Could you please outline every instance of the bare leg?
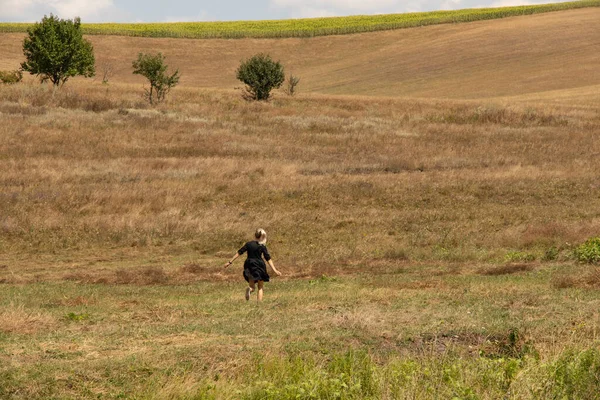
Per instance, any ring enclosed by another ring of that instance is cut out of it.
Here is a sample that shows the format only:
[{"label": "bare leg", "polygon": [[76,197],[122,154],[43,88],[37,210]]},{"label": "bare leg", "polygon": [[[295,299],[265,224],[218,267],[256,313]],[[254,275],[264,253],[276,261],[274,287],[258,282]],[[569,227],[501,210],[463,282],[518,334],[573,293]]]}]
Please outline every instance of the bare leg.
[{"label": "bare leg", "polygon": [[247,301],[250,299],[250,295],[255,289],[255,281],[253,280],[249,280],[248,284],[250,285],[246,288],[246,292],[245,297]]},{"label": "bare leg", "polygon": [[263,290],[264,282],[262,281],[258,281],[258,292],[257,301],[262,301],[263,299]]}]

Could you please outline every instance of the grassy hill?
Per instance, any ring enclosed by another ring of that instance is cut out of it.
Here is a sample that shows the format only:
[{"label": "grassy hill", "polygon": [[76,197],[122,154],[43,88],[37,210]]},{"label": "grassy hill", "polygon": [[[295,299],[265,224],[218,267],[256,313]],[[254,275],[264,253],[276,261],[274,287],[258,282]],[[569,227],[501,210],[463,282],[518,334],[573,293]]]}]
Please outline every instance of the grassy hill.
[{"label": "grassy hill", "polygon": [[[304,92],[378,96],[469,98],[484,98],[588,87],[600,84],[600,75],[597,71],[600,37],[600,32],[595,26],[600,17],[600,8],[588,8],[497,20],[445,25],[361,34],[312,38],[215,40],[141,38],[118,36],[91,36],[100,72],[103,64],[110,64],[116,72],[111,83],[143,84],[141,77],[132,75],[131,62],[138,52],[164,52],[171,66],[180,68],[182,75],[181,84],[190,87],[231,89],[240,85],[235,79],[235,72],[240,60],[258,52],[267,52],[284,63],[287,70],[301,77],[300,90]],[[21,48],[22,34],[0,34],[0,46],[3,56],[0,62],[0,69],[15,69],[23,59]]]},{"label": "grassy hill", "polygon": [[[108,61],[117,69],[109,84],[79,79],[58,90],[29,81],[0,88],[0,396],[4,399],[302,399],[497,399],[596,398],[600,386],[599,313],[600,268],[577,259],[579,245],[600,232],[600,94],[597,22],[600,9],[590,8],[498,20],[319,38],[208,40],[92,36],[100,65]],[[233,72],[240,59],[260,50],[272,53],[303,78],[297,98],[278,94],[271,102],[246,102],[234,89]],[[267,284],[264,303],[245,302],[241,259],[225,270],[223,265],[258,226],[267,229],[269,249],[282,276]],[[142,81],[132,76],[130,64],[137,51],[163,51],[185,77],[164,103],[151,108],[142,98]],[[17,68],[20,59],[21,33],[0,34],[1,69]]]}]

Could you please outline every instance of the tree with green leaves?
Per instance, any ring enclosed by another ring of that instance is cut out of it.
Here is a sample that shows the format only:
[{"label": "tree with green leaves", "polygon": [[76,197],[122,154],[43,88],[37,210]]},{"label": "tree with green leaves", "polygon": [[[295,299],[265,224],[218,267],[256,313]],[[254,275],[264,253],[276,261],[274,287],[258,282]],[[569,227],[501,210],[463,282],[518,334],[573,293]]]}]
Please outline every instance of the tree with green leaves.
[{"label": "tree with green leaves", "polygon": [[161,53],[155,54],[149,54],[139,53],[137,60],[133,61],[132,65],[134,69],[133,74],[138,74],[147,78],[150,84],[150,88],[145,90],[148,101],[152,104],[156,102],[161,102],[172,88],[178,84],[180,77],[178,69],[171,75],[166,73],[168,67],[164,62],[166,58]]},{"label": "tree with green leaves", "polygon": [[254,100],[268,100],[272,90],[281,86],[285,79],[284,69],[280,62],[273,61],[269,55],[260,53],[245,61],[240,65],[237,71],[237,79],[243,82],[246,86],[246,90],[245,97]]},{"label": "tree with green leaves", "polygon": [[62,86],[71,77],[77,76],[92,77],[95,73],[93,47],[91,43],[83,38],[80,19],[66,20],[60,19],[52,14],[48,16],[44,16],[42,20],[28,29],[28,34],[23,43],[23,51],[27,61],[21,64],[22,70],[40,76],[42,82],[49,80],[56,86]]}]

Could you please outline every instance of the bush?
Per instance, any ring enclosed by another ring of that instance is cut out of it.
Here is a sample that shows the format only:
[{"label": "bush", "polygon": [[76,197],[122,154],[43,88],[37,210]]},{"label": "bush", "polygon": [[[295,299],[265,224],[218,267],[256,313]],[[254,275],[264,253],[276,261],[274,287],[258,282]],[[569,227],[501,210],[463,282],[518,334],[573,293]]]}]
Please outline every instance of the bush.
[{"label": "bush", "polygon": [[16,71],[0,71],[0,81],[5,84],[12,84],[17,83],[21,81],[23,77],[22,71],[18,70],[14,70]]},{"label": "bush", "polygon": [[263,54],[258,54],[243,62],[239,67],[237,71],[237,79],[243,82],[246,86],[246,92],[244,97],[251,100],[268,100],[273,89],[281,87],[285,79],[283,66],[278,62],[274,62],[269,55]]},{"label": "bush", "polygon": [[49,18],[45,16],[40,23],[35,23],[28,31],[28,35],[23,42],[23,51],[27,61],[21,64],[22,70],[40,76],[42,82],[49,80],[56,86],[63,85],[71,77],[79,75],[90,77],[95,75],[95,63],[92,44],[88,41],[83,39],[80,19],[68,20],[59,19],[51,14]]},{"label": "bush", "polygon": [[574,256],[578,261],[586,263],[595,264],[600,263],[600,237],[594,237],[596,238],[591,238],[584,243],[577,247],[574,251]]},{"label": "bush", "polygon": [[155,102],[161,102],[172,88],[178,84],[180,78],[178,69],[171,76],[166,73],[168,66],[164,63],[165,57],[160,53],[154,55],[150,54],[139,53],[137,60],[133,61],[132,65],[134,69],[133,74],[138,74],[147,78],[150,84],[150,89],[145,89],[146,97],[151,105]]}]

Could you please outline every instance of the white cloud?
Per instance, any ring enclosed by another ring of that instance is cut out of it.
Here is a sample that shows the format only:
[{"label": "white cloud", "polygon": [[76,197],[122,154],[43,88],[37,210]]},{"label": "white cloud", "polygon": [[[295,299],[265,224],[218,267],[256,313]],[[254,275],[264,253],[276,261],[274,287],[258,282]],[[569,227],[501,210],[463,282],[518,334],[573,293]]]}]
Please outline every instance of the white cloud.
[{"label": "white cloud", "polygon": [[177,22],[190,22],[211,21],[215,20],[207,12],[203,11],[198,14],[194,16],[168,16],[163,19],[162,22],[168,22],[166,23]]},{"label": "white cloud", "polygon": [[450,10],[455,9],[462,8],[461,5],[462,1],[460,0],[446,0],[442,2],[441,1],[440,8],[442,10]]},{"label": "white cloud", "polygon": [[2,11],[2,20],[8,20],[12,18],[18,18],[29,10],[34,4],[36,0],[0,0],[0,8]]},{"label": "white cloud", "polygon": [[270,0],[270,7],[276,9],[281,9],[288,10],[290,16],[297,17],[338,16],[342,15],[365,14],[376,14],[393,13],[414,12],[428,10],[440,9],[440,7],[448,9],[456,9],[465,0]]},{"label": "white cloud", "polygon": [[337,15],[330,10],[325,9],[321,8],[315,8],[308,6],[300,6],[295,12],[295,16],[301,18],[308,18],[331,17]]},{"label": "white cloud", "polygon": [[2,13],[0,20],[7,21],[27,21],[27,22],[40,20],[43,16],[51,13],[56,15],[61,18],[70,19],[77,17],[81,17],[84,22],[92,22],[88,20],[99,20],[104,17],[118,16],[119,12],[112,0],[0,0],[0,9]]},{"label": "white cloud", "polygon": [[344,9],[362,12],[370,12],[380,10],[389,7],[397,5],[402,2],[395,0],[314,0],[271,0],[271,5],[276,7],[285,8],[294,8],[300,10],[320,10],[328,12],[332,9]]},{"label": "white cloud", "polygon": [[57,15],[63,18],[73,18],[78,16],[84,19],[99,15],[102,12],[112,7],[114,7],[113,0],[42,0],[42,2],[56,10]]},{"label": "white cloud", "polygon": [[[487,5],[479,6],[480,8],[495,7],[506,7],[523,5],[527,5],[536,4],[535,2],[524,1],[518,0],[502,0],[500,1],[496,1],[492,3]],[[537,3],[545,3],[547,1],[538,1]]]},{"label": "white cloud", "polygon": [[497,7],[546,3],[550,0],[434,0],[269,0],[271,9],[287,10],[288,16],[293,18],[304,17],[333,16],[360,14],[397,13],[441,10],[452,10],[468,8]]}]

